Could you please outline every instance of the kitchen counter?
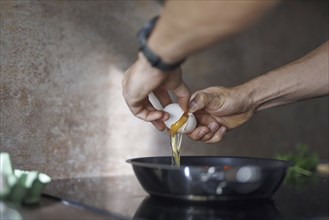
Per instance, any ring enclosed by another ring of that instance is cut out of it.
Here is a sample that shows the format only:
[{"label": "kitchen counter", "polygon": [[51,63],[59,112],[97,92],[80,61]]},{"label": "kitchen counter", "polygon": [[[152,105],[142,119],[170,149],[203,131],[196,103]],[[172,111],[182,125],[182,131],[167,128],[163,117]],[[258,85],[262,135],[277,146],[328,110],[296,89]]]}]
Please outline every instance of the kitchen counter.
[{"label": "kitchen counter", "polygon": [[47,196],[43,196],[37,205],[33,205],[25,206],[15,205],[6,203],[6,204],[0,202],[0,219],[3,220],[66,220],[73,220],[77,219],[82,220],[117,220],[118,218],[113,215],[103,215],[92,210],[74,203],[70,203],[63,200],[58,199]]},{"label": "kitchen counter", "polygon": [[329,200],[328,193],[329,177],[316,175],[307,179],[302,183],[295,184],[289,183],[284,183],[272,199],[257,201],[235,202],[190,203],[179,201],[154,198],[148,196],[143,190],[134,176],[126,176],[99,178],[64,179],[52,181],[45,189],[46,194],[64,199],[80,205],[85,209],[104,216],[108,216],[112,220],[114,215],[119,219],[168,219],[172,220],[177,219],[181,220],[186,219],[223,219],[227,220],[236,219],[240,220],[249,219],[257,220],[288,219],[317,219],[315,220],[329,219],[329,213],[328,206]]},{"label": "kitchen counter", "polygon": [[[315,175],[298,184],[285,182],[273,197],[272,199],[264,200],[225,202],[186,202],[174,200],[154,198],[147,195],[139,184],[135,176],[126,176],[95,178],[61,179],[52,181],[46,188],[39,204],[35,206],[11,206],[7,204],[10,212],[15,212],[21,217],[17,219],[50,220],[78,219],[80,220],[103,219],[116,220],[120,219],[125,220],[133,219],[134,220],[207,220],[212,219],[233,220],[329,220],[329,214],[328,205],[329,201],[329,176],[323,176]],[[0,207],[0,214],[3,213],[3,207]]]}]

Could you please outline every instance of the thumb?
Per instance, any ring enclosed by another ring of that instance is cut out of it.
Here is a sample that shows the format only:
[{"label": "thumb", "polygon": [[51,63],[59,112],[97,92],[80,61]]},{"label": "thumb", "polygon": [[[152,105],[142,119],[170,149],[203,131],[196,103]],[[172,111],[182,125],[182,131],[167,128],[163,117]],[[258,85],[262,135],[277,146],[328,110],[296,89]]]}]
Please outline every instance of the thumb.
[{"label": "thumb", "polygon": [[194,93],[191,99],[190,98],[189,107],[189,112],[193,113],[206,107],[209,102],[208,99],[208,95],[205,93],[201,91]]}]

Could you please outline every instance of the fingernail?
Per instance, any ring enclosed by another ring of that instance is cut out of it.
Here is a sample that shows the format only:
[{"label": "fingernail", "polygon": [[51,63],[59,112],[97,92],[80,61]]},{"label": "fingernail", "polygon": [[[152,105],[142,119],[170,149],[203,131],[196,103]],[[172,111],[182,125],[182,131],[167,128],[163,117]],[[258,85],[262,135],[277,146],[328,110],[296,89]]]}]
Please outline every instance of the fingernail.
[{"label": "fingernail", "polygon": [[201,130],[199,133],[200,136],[202,137],[208,133],[207,130]]},{"label": "fingernail", "polygon": [[191,101],[189,104],[189,112],[193,112],[192,113],[197,110],[198,106],[196,102],[195,101]]},{"label": "fingernail", "polygon": [[219,128],[219,124],[215,122],[211,122],[213,123],[210,123],[209,128],[210,128],[212,132],[216,132]]},{"label": "fingernail", "polygon": [[222,136],[226,131],[227,130],[226,127],[222,126],[219,130],[219,132]]}]

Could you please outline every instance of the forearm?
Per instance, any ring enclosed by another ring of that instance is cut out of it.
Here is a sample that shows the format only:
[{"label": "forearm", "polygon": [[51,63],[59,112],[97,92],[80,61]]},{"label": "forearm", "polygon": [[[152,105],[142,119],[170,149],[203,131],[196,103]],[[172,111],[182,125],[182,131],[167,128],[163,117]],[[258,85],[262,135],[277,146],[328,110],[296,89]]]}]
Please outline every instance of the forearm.
[{"label": "forearm", "polygon": [[182,1],[173,1],[166,2],[159,21],[149,39],[149,47],[166,62],[173,63],[180,60],[197,51],[205,48],[247,27],[279,1],[275,0],[271,1]]},{"label": "forearm", "polygon": [[242,85],[240,88],[247,92],[251,98],[254,105],[257,111],[273,107],[287,104],[310,98],[327,95],[329,91],[328,68],[329,70],[328,64],[329,60],[328,55],[328,41],[312,52],[298,60],[252,80]]}]

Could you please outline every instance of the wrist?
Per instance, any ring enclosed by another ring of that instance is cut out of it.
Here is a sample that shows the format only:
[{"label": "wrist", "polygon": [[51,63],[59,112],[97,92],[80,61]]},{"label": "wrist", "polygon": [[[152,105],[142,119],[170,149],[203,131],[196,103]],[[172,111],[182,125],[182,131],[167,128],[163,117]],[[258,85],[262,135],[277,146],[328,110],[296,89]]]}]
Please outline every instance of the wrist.
[{"label": "wrist", "polygon": [[[149,38],[152,32],[154,32],[155,25],[156,25],[158,21],[158,17],[154,17],[154,18],[144,25],[144,27],[139,31],[138,36],[139,46],[139,50],[144,56],[152,66],[162,71],[163,72],[168,72],[176,69],[183,63],[185,59],[178,60],[168,59],[168,56],[163,56],[162,52],[158,50],[159,47],[154,46],[154,43],[150,48]],[[163,46],[159,48],[165,48],[164,44]]]},{"label": "wrist", "polygon": [[181,48],[179,42],[181,41],[174,32],[180,31],[181,30],[176,30],[177,28],[173,25],[166,23],[161,20],[159,20],[159,24],[155,27],[148,40],[148,45],[151,50],[155,53],[166,63],[170,64],[178,62],[185,59],[186,55],[179,53],[183,51],[177,48]]},{"label": "wrist", "polygon": [[238,93],[240,97],[239,101],[240,100],[241,100],[243,104],[243,107],[244,111],[249,111],[256,112],[259,110],[259,106],[261,105],[258,99],[259,98],[257,95],[258,91],[257,90],[257,86],[255,87],[252,83],[248,82],[241,85],[237,86],[233,88],[237,95]]},{"label": "wrist", "polygon": [[[250,99],[253,106],[256,112],[270,108],[280,105],[287,104],[285,98],[284,98],[288,93],[292,92],[296,82],[291,81],[288,79],[283,79],[282,72],[279,70],[275,70],[263,75],[262,75],[247,82],[242,86],[245,88],[246,93]],[[286,82],[282,84],[281,78]]]},{"label": "wrist", "polygon": [[[153,67],[146,58],[143,53],[139,52],[138,51],[138,56],[137,60],[135,64],[139,74],[138,78],[142,78],[148,81],[152,80],[153,83],[159,84],[166,80],[168,76],[168,74],[164,74],[161,70],[158,69]],[[146,82],[145,82],[143,83],[148,83]],[[152,90],[154,89],[153,87]]]},{"label": "wrist", "polygon": [[144,55],[142,52],[138,52],[137,65],[140,70],[139,72],[143,74],[147,74],[150,79],[157,81],[162,81],[166,79],[167,75],[168,74],[165,74],[160,70],[152,66],[148,60]]}]

